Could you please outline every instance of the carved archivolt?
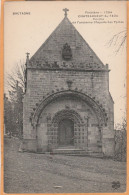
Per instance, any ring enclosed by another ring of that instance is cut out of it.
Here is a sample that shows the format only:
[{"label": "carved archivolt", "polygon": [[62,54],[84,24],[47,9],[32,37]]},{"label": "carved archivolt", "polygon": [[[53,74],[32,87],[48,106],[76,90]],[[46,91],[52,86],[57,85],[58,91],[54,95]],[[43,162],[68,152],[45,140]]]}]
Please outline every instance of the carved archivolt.
[{"label": "carved archivolt", "polygon": [[[57,91],[57,92],[50,95],[42,100],[40,104],[39,103],[33,114],[31,117],[31,123],[33,126],[37,126],[35,125],[39,123],[38,122],[40,115],[46,106],[50,103],[54,101],[58,101],[59,98],[68,97],[72,98],[72,97],[76,98],[75,97],[81,100],[82,100],[88,104],[94,111],[95,112],[99,122],[99,126],[106,126],[107,120],[107,115],[101,105],[98,104],[94,99],[87,95],[81,92],[76,91],[72,90],[68,89],[70,90]],[[74,113],[70,113],[73,114],[74,117]],[[66,113],[69,114],[69,113],[70,112]]]},{"label": "carved archivolt", "polygon": [[52,123],[57,123],[57,124],[62,120],[66,118],[70,119],[76,123],[83,123],[83,121],[79,114],[75,111],[73,110],[68,110],[64,109],[66,110],[62,110],[56,113],[52,120]]}]

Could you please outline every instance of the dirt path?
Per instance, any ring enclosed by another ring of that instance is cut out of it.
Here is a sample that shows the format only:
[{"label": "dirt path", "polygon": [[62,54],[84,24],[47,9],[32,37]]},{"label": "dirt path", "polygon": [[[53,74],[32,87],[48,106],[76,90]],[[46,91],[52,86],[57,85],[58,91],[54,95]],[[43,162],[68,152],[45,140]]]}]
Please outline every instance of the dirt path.
[{"label": "dirt path", "polygon": [[[79,157],[59,155],[36,154],[32,153],[21,153],[17,152],[18,148],[18,144],[14,143],[15,142],[11,140],[7,141],[6,139],[5,146],[5,192],[8,193],[78,193],[101,192],[121,192],[125,191],[126,187],[125,185],[126,181],[126,162],[116,162],[110,159],[103,159],[87,157]],[[120,183],[120,188],[116,189],[112,188],[112,183],[113,181],[117,182],[118,180]]]}]

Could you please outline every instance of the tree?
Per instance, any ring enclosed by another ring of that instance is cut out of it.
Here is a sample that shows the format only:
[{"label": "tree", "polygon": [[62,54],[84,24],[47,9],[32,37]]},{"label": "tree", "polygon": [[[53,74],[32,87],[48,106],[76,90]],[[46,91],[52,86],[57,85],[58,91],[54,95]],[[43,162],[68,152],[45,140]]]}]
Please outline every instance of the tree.
[{"label": "tree", "polygon": [[[127,116],[123,117],[123,119],[121,123],[117,123],[115,126],[115,160],[122,161],[126,161],[126,157],[127,143],[127,132],[126,130],[127,126],[127,122],[126,117]],[[118,33],[114,35],[113,36],[109,41],[108,44],[109,47],[114,46],[116,50],[115,51],[116,54],[118,54],[118,53],[126,44],[127,35],[127,31],[126,29],[122,31],[121,31]]]},{"label": "tree", "polygon": [[[11,122],[10,129],[11,132],[10,133],[11,135],[16,136],[20,138],[22,138],[23,130],[23,102],[22,102],[25,91],[26,81],[26,64],[21,64],[21,63],[15,67],[12,72],[7,75],[7,83],[9,96],[9,100],[11,107],[11,113],[9,117]],[[5,107],[7,111],[5,113],[5,125],[7,125],[7,121],[6,118],[8,114],[7,115],[8,110],[7,105],[7,101],[5,101]]]},{"label": "tree", "polygon": [[4,95],[4,131],[5,129],[4,134],[5,134],[10,136],[11,134],[11,129],[14,129],[13,124],[12,117],[9,116],[12,116],[13,112],[12,111],[12,107],[11,103],[5,93]]},{"label": "tree", "polygon": [[17,93],[17,88],[18,86],[21,87],[21,88],[23,92],[23,94],[25,93],[26,79],[26,64],[22,63],[18,64],[17,65],[12,71],[12,72],[7,75],[7,83],[9,90],[10,88],[9,93],[9,95],[12,100],[16,98],[14,97],[18,95],[16,95]]},{"label": "tree", "polygon": [[127,37],[127,30],[126,29],[122,31],[121,31],[118,33],[114,35],[113,36],[109,41],[108,44],[109,47],[113,46],[116,47],[115,53],[117,54],[121,49],[125,46]]},{"label": "tree", "polygon": [[115,126],[116,131],[117,130],[126,131],[127,125],[127,121],[125,116],[124,116],[121,123],[117,123]]},{"label": "tree", "polygon": [[126,130],[127,126],[127,122],[125,117],[124,116],[122,123],[120,123],[116,124],[115,129],[115,159],[119,161],[126,161],[126,157],[127,145],[127,132]]}]

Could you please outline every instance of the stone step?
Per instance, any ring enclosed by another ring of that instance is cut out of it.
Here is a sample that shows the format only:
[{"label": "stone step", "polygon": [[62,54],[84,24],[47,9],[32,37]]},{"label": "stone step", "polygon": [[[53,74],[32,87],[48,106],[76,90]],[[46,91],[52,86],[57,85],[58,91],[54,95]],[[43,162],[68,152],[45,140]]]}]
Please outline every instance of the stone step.
[{"label": "stone step", "polygon": [[86,151],[82,149],[70,148],[60,148],[56,149],[53,149],[53,153],[56,154],[76,154],[79,153],[77,154],[82,153]]},{"label": "stone step", "polygon": [[103,157],[103,153],[102,152],[98,152],[86,151],[82,149],[72,148],[59,148],[57,149],[53,149],[53,154],[62,154],[72,156],[87,156],[98,157],[102,158]]},{"label": "stone step", "polygon": [[64,155],[71,156],[78,156],[87,157],[85,156],[89,157],[87,156],[91,157],[98,158],[103,158],[104,157],[103,153],[82,153],[84,154],[81,153],[79,154],[66,154]]}]

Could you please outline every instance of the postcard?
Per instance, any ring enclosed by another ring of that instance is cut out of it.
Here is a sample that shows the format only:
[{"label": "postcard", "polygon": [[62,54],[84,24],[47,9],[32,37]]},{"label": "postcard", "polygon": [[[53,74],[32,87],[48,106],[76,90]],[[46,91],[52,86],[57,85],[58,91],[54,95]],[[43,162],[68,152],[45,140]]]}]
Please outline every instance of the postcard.
[{"label": "postcard", "polygon": [[78,193],[82,193],[86,194],[91,193],[114,193],[127,194],[127,124],[126,106],[127,45],[127,1],[9,1],[4,3],[4,128],[3,138],[4,142],[3,186],[3,193],[12,194],[28,194]]}]

